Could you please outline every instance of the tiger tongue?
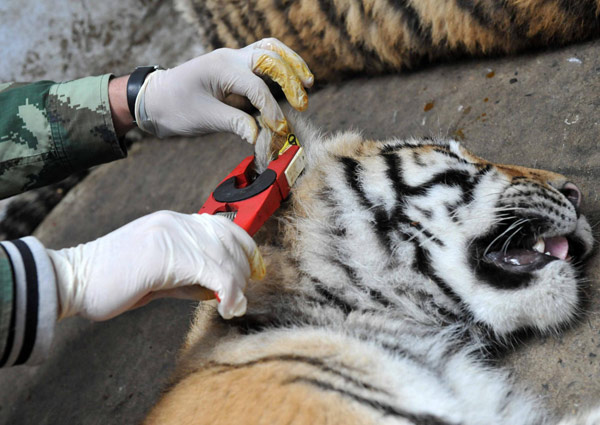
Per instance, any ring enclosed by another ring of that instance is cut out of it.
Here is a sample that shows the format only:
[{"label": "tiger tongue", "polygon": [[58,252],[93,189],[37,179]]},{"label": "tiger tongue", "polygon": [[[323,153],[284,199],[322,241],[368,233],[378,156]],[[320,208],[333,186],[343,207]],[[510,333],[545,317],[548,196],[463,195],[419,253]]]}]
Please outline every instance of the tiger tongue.
[{"label": "tiger tongue", "polygon": [[544,238],[545,248],[544,250],[546,254],[550,255],[563,260],[567,258],[569,247],[568,240],[564,237],[551,237],[549,238]]}]

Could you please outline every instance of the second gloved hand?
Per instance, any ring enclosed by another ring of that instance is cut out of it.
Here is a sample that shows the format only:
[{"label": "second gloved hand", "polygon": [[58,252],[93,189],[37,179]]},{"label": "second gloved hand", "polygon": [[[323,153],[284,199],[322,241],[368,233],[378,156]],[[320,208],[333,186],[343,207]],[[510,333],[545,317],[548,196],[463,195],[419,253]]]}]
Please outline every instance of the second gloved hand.
[{"label": "second gloved hand", "polygon": [[264,122],[275,133],[285,135],[289,130],[283,114],[267,85],[259,76],[268,77],[280,85],[289,103],[297,110],[305,110],[308,100],[304,88],[313,85],[313,76],[303,59],[287,46],[274,38],[267,38],[240,49],[219,49],[191,60],[172,69],[155,71],[148,76],[136,99],[136,121],[141,129],[161,137],[176,135],[194,135],[212,132],[234,132],[251,144],[257,139],[258,129],[256,122],[249,114],[223,103],[226,96],[234,94],[246,97],[260,112]]},{"label": "second gloved hand", "polygon": [[226,319],[245,314],[246,300],[243,291],[249,278],[261,279],[265,273],[262,258],[253,240],[242,228],[222,217],[195,214],[191,215],[162,211],[138,219],[94,241],[71,248],[48,251],[56,273],[60,305],[60,318],[78,314],[94,320],[103,320],[111,318],[127,310],[143,305],[155,298],[166,297],[205,299],[210,298],[214,290],[221,299],[217,310]]}]

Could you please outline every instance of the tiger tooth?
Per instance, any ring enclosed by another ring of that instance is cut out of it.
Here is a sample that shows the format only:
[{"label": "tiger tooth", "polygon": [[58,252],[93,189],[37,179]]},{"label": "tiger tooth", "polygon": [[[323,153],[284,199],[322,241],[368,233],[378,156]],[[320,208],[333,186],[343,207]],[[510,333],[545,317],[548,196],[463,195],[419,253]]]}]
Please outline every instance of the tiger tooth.
[{"label": "tiger tooth", "polygon": [[543,238],[540,237],[532,248],[533,250],[538,252],[540,253],[544,253],[545,247],[545,243],[543,239]]}]

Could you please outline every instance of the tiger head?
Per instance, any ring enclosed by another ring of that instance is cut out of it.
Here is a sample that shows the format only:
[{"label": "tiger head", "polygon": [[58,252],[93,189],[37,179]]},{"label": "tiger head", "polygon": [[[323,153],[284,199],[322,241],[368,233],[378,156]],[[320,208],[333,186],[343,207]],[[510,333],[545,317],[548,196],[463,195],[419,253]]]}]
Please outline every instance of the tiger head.
[{"label": "tiger head", "polygon": [[502,338],[524,328],[547,332],[572,322],[581,306],[580,261],[591,252],[593,240],[590,226],[579,210],[582,196],[580,190],[563,176],[551,172],[491,163],[472,154],[455,141],[407,140],[370,141],[355,133],[344,133],[324,138],[308,125],[296,125],[296,132],[306,151],[307,167],[294,188],[287,219],[283,221],[285,253],[292,261],[300,279],[324,287],[348,305],[391,312],[396,306],[410,310],[400,297],[410,292],[414,299],[426,297],[435,305],[466,322],[482,324]]}]

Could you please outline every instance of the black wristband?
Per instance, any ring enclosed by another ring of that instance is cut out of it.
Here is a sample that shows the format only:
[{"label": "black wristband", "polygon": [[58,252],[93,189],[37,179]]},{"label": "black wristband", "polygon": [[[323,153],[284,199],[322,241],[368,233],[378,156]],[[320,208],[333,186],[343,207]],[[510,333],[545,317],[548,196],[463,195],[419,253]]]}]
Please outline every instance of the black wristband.
[{"label": "black wristband", "polygon": [[129,110],[133,118],[133,122],[136,123],[135,114],[135,104],[137,96],[148,74],[160,68],[159,66],[142,66],[136,68],[129,77],[127,84],[127,101]]}]

